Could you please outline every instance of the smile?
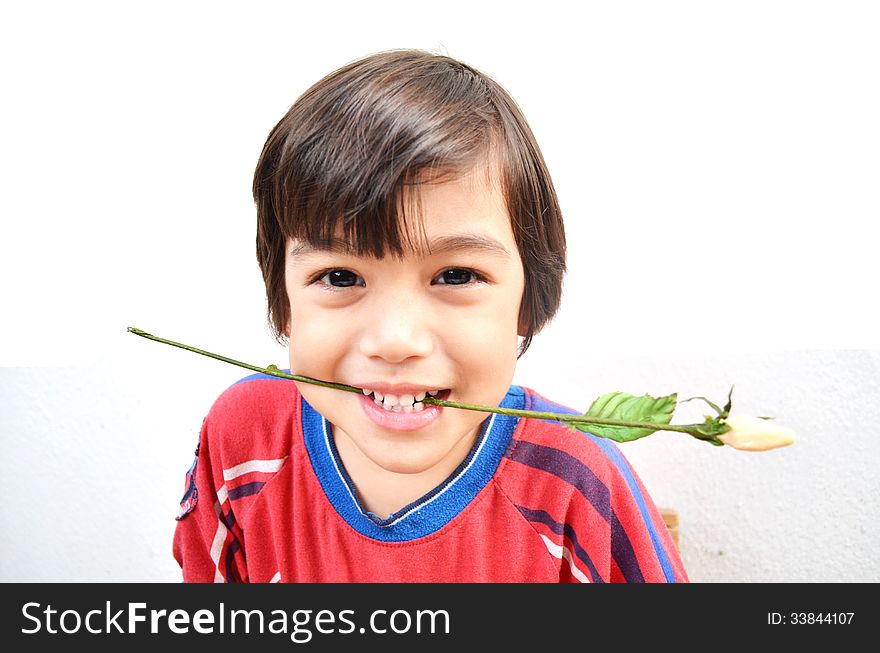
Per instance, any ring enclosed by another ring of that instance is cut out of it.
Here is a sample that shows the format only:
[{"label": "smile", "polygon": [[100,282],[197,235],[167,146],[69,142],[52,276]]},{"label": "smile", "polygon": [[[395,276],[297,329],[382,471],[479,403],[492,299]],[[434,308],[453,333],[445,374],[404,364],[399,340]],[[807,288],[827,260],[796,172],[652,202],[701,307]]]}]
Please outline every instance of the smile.
[{"label": "smile", "polygon": [[363,390],[364,395],[371,397],[376,405],[390,412],[401,413],[422,412],[425,408],[425,404],[421,402],[428,396],[437,397],[443,399],[443,395],[448,396],[450,390],[431,390],[419,392],[415,394],[405,394],[395,395],[372,390],[365,388]]}]

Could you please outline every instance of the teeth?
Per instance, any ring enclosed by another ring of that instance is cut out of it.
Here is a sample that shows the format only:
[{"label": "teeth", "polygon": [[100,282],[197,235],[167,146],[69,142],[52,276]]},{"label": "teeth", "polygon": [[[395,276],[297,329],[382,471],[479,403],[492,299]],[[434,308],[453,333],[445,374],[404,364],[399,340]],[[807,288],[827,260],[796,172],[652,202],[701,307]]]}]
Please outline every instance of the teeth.
[{"label": "teeth", "polygon": [[425,405],[421,402],[427,395],[436,396],[440,390],[424,391],[415,395],[405,394],[398,396],[391,394],[382,394],[381,392],[364,389],[363,391],[365,395],[372,395],[375,403],[383,408],[392,412],[405,413],[418,412],[424,410]]}]

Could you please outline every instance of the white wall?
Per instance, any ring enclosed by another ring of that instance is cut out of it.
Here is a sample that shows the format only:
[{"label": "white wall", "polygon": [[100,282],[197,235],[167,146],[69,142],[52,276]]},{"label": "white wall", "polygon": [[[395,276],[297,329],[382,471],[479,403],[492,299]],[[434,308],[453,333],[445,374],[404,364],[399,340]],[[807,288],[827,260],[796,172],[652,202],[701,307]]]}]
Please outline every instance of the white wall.
[{"label": "white wall", "polygon": [[[0,8],[0,54],[4,64],[0,130],[0,366],[0,581],[174,581],[180,577],[170,552],[175,512],[202,418],[216,395],[245,371],[126,334],[129,325],[258,364],[284,363],[286,352],[267,335],[262,285],[253,252],[254,212],[249,192],[253,167],[267,133],[301,91],[329,71],[364,54],[399,46],[450,53],[496,77],[521,104],[544,150],[566,214],[571,256],[563,311],[522,360],[515,380],[578,409],[608,390],[708,396],[723,402],[732,383],[737,410],[772,415],[801,434],[795,447],[759,455],[719,449],[667,432],[622,447],[658,503],[679,510],[684,561],[694,581],[878,581],[878,489],[880,330],[875,304],[880,124],[878,12],[872,3],[792,2],[487,3],[337,3],[321,10],[287,2],[20,3]],[[682,406],[675,420],[702,419],[695,402]]]}]

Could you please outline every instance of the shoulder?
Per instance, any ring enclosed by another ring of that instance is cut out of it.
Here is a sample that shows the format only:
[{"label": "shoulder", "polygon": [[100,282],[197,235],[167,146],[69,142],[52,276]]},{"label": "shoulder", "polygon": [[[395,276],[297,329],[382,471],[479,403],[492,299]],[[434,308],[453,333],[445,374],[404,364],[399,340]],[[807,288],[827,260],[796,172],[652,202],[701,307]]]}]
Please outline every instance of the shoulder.
[{"label": "shoulder", "polygon": [[254,374],[239,380],[224,391],[216,400],[206,416],[203,431],[203,444],[207,444],[215,455],[222,455],[224,466],[233,464],[239,459],[282,457],[290,450],[292,436],[299,427],[300,396],[294,382],[261,374]]},{"label": "shoulder", "polygon": [[260,373],[247,376],[238,380],[221,393],[210,409],[209,416],[222,416],[227,417],[269,409],[275,411],[291,407],[290,398],[298,398],[299,394],[295,383],[291,380],[275,377]]},{"label": "shoulder", "polygon": [[[508,460],[506,475],[513,478],[521,477],[517,484],[523,487],[542,487],[548,495],[564,500],[577,496],[587,500],[605,514],[613,503],[631,501],[642,502],[645,492],[634,470],[615,442],[575,429],[557,421],[526,418],[516,432],[505,455]],[[529,388],[523,388],[525,409],[546,412],[577,414],[581,412],[552,401]]]},{"label": "shoulder", "polygon": [[[582,579],[637,582],[686,580],[684,568],[660,515],[638,475],[613,441],[582,432],[555,421],[527,418],[522,420],[505,454],[507,460],[499,480],[505,493],[522,515],[542,537],[552,555],[569,560],[575,577]],[[525,387],[525,409],[547,412],[576,414],[580,412],[551,401]]]},{"label": "shoulder", "polygon": [[[619,473],[621,465],[626,462],[619,449],[613,441],[580,431],[557,421],[527,418],[517,433],[514,447],[520,450],[516,457],[537,469],[553,470],[561,472],[585,466],[595,474],[604,477]],[[550,400],[530,388],[523,388],[525,410],[571,414],[578,414],[582,412]]]},{"label": "shoulder", "polygon": [[208,419],[220,423],[232,426],[238,426],[270,423],[280,418],[286,419],[292,414],[299,400],[299,393],[293,381],[261,374],[253,374],[237,381],[220,394],[212,406],[208,414]]}]

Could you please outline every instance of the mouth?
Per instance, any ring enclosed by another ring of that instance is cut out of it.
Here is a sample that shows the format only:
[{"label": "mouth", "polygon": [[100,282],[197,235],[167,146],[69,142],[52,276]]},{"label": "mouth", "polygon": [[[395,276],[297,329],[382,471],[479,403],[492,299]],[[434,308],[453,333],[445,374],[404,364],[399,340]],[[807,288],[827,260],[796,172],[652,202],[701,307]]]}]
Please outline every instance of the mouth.
[{"label": "mouth", "polygon": [[370,397],[376,405],[389,412],[398,413],[407,413],[420,412],[425,409],[425,405],[422,401],[427,397],[433,397],[442,400],[449,398],[451,389],[437,389],[420,391],[413,394],[403,393],[398,395],[362,388],[364,395]]}]

